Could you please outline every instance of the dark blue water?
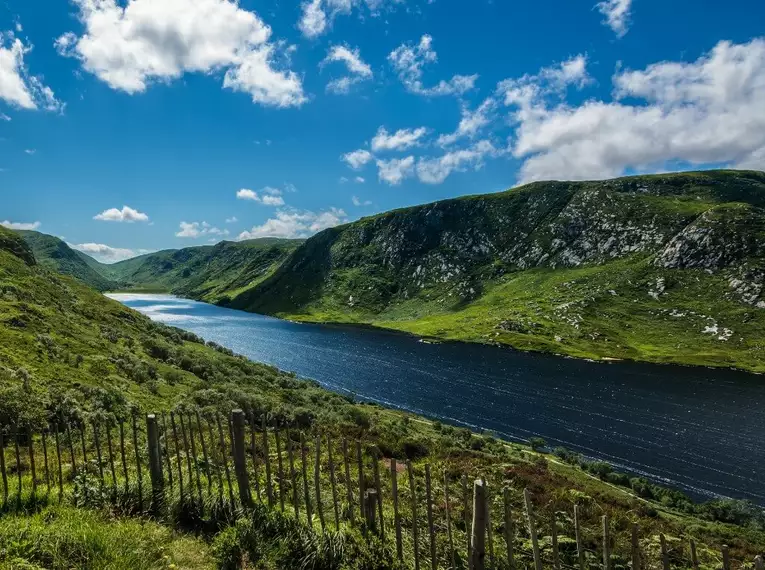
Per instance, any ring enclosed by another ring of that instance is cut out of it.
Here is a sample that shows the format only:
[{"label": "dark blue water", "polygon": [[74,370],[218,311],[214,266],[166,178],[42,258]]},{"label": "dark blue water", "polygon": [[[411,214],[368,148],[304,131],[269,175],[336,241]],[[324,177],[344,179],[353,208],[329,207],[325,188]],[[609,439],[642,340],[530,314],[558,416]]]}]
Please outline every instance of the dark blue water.
[{"label": "dark blue water", "polygon": [[477,345],[461,344],[427,344],[400,334],[348,327],[298,324],[172,297],[153,295],[113,295],[117,299],[159,321],[185,329],[259,361],[314,379],[328,388],[473,429],[484,429],[510,440],[524,440],[540,435],[551,445],[561,445],[684,490],[697,497],[724,496],[750,499],[765,506],[765,378],[735,371],[628,363],[603,364]]}]

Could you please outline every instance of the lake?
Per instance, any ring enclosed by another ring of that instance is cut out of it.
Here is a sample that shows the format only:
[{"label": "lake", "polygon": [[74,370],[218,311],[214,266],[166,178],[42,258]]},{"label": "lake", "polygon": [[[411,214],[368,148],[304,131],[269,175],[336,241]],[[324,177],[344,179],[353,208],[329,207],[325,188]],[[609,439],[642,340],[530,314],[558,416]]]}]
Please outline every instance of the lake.
[{"label": "lake", "polygon": [[115,294],[110,296],[160,322],[185,329],[249,357],[315,380],[329,389],[475,430],[488,430],[507,440],[525,441],[534,436],[543,437],[550,446],[562,446],[608,462],[620,468],[681,489],[698,498],[718,496],[746,498],[765,506],[765,377],[727,370],[631,363],[599,363],[472,344],[428,344],[403,334],[346,326],[300,324],[164,295]]}]

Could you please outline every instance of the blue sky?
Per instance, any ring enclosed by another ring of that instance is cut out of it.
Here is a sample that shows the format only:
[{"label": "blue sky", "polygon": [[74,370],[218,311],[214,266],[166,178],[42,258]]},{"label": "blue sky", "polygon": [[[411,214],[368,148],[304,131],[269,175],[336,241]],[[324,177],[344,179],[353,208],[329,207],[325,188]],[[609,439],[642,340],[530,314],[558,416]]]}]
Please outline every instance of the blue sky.
[{"label": "blue sky", "polygon": [[503,0],[240,0],[5,0],[0,5],[0,222],[11,227],[35,227],[109,262],[148,251],[263,236],[304,237],[326,227],[385,210],[462,195],[496,191],[539,179],[595,179],[633,173],[724,166],[765,170],[765,4],[760,0],[732,0],[723,4],[709,0],[637,0],[514,2]]}]

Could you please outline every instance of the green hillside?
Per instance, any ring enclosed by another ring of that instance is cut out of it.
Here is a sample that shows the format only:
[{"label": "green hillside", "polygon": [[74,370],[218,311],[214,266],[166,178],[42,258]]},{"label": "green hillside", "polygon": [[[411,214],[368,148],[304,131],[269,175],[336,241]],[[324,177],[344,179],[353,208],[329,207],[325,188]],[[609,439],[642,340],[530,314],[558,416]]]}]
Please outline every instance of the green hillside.
[{"label": "green hillside", "polygon": [[231,307],[298,320],[366,323],[436,338],[484,342],[591,358],[621,358],[742,368],[765,372],[765,192],[765,173],[740,171],[711,171],[632,177],[596,182],[541,182],[495,194],[473,196],[393,211],[325,231],[304,242],[270,277],[230,300]]},{"label": "green hillside", "polygon": [[[410,459],[421,473],[424,461],[442,469],[483,474],[500,489],[506,485],[518,498],[523,488],[532,487],[537,502],[551,512],[571,510],[573,502],[588,506],[580,512],[587,529],[596,529],[603,513],[614,519],[615,556],[623,558],[631,529],[627,521],[638,522],[645,537],[642,547],[655,559],[660,531],[679,546],[693,536],[701,546],[704,560],[717,560],[722,543],[730,545],[733,557],[750,560],[765,541],[765,522],[757,508],[742,502],[716,501],[697,506],[680,493],[654,486],[639,478],[632,479],[559,450],[560,460],[533,452],[523,446],[506,444],[488,435],[481,436],[372,405],[360,404],[262,364],[254,363],[182,331],[156,323],[66,276],[61,276],[35,263],[30,247],[15,234],[0,227],[0,429],[7,431],[11,420],[40,429],[54,417],[86,422],[124,417],[132,411],[191,410],[226,413],[235,407],[251,410],[282,427],[323,432],[350,438],[362,437],[369,448],[387,458]],[[363,537],[357,528],[346,526],[324,540],[317,529],[292,522],[288,515],[258,511],[252,516],[224,510],[217,519],[201,520],[184,504],[173,505],[169,519],[132,522],[124,504],[94,503],[88,512],[27,497],[21,513],[0,512],[0,568],[249,568],[247,560],[259,560],[259,568],[325,568],[337,570],[399,569],[380,545]],[[530,546],[521,524],[516,548],[519,561],[529,562]],[[560,544],[571,544],[570,524],[561,525]],[[11,446],[4,450],[7,465],[15,465]],[[454,527],[455,542],[464,544],[464,531]],[[333,545],[340,545],[330,559],[322,558]],[[419,513],[420,528],[426,528],[425,510]],[[597,546],[597,529],[586,538]],[[603,483],[578,465],[608,481]],[[312,567],[316,560],[332,560]]]},{"label": "green hillside", "polygon": [[122,283],[122,287],[152,291],[166,291],[200,300],[225,305],[229,300],[243,291],[256,285],[274,271],[302,241],[265,238],[238,242],[221,242],[213,246],[190,247],[179,250],[168,250],[142,256],[109,266],[107,276]]},{"label": "green hillside", "polygon": [[106,291],[114,288],[115,284],[106,274],[106,266],[87,255],[71,248],[61,239],[34,231],[21,231],[20,233],[31,248],[37,261],[43,266],[49,268],[62,274],[71,276],[99,291]]}]

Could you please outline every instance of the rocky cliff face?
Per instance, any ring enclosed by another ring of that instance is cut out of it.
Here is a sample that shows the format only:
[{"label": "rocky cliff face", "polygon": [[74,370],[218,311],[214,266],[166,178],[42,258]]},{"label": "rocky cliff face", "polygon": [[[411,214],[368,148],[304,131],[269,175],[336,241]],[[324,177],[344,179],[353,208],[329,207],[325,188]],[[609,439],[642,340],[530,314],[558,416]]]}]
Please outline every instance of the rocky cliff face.
[{"label": "rocky cliff face", "polygon": [[765,244],[765,174],[753,172],[712,171],[708,172],[634,177],[600,182],[562,183],[536,183],[502,193],[444,201],[383,214],[324,232],[309,240],[294,252],[271,278],[232,301],[232,306],[265,312],[298,312],[315,303],[329,304],[375,313],[406,300],[446,295],[458,305],[480,297],[485,284],[498,277],[534,268],[568,268],[602,264],[618,259],[650,257],[657,268],[727,272],[732,291],[744,302],[757,306],[760,302]]}]

